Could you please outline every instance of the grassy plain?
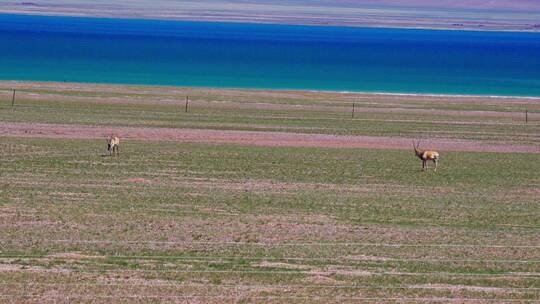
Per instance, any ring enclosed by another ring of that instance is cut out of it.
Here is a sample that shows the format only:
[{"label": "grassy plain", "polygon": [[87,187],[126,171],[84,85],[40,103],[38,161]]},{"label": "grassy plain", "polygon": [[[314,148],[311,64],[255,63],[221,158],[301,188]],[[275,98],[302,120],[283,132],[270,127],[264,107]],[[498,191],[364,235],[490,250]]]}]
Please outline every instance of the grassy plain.
[{"label": "grassy plain", "polygon": [[[184,128],[196,128],[220,130],[244,130],[326,134],[440,138],[453,139],[470,139],[495,143],[524,144],[540,144],[540,103],[537,99],[515,98],[463,97],[418,96],[286,91],[229,90],[211,89],[184,89],[169,87],[153,87],[45,84],[21,85],[5,82],[0,84],[0,105],[5,111],[0,112],[0,119],[5,122],[56,123],[113,126]],[[16,94],[16,107],[11,109],[11,88],[21,86]],[[188,113],[184,113],[186,95],[190,99]],[[529,114],[530,124],[525,125],[525,109]],[[355,114],[352,118],[352,107],[355,103]]]},{"label": "grassy plain", "polygon": [[[493,153],[440,151],[442,158],[439,172],[420,172],[420,164],[411,151],[398,150],[297,147],[272,147],[167,141],[123,140],[119,157],[104,157],[104,140],[96,138],[48,138],[46,133],[19,139],[0,129],[0,302],[193,302],[232,303],[454,302],[540,302],[540,153]],[[454,139],[539,147],[539,102],[527,99],[392,96],[306,92],[285,92],[20,83],[3,83],[4,91],[0,91],[0,116],[3,123],[34,123],[102,126],[107,129],[122,126],[243,130],[409,137]],[[12,108],[8,86],[18,86],[16,106]],[[522,108],[528,108],[532,118],[526,126],[522,121]],[[187,114],[183,112],[185,94],[192,100]],[[355,118],[350,117],[351,100],[357,102]]]}]

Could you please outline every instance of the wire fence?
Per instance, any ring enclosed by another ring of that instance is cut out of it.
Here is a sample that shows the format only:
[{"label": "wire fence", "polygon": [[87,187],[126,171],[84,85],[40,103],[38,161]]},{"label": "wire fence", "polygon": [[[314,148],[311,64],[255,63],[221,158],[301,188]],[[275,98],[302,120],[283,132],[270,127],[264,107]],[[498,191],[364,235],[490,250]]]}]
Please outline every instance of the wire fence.
[{"label": "wire fence", "polygon": [[0,282],[0,286],[42,286],[65,287],[98,287],[102,286],[111,287],[122,287],[126,286],[141,287],[163,287],[186,288],[206,288],[229,289],[273,288],[283,289],[287,288],[300,289],[359,289],[392,290],[412,289],[413,290],[434,290],[457,289],[465,291],[473,291],[478,288],[485,291],[504,292],[531,292],[540,291],[540,288],[534,287],[485,287],[455,286],[451,285],[445,286],[431,286],[427,285],[423,286],[415,285],[336,285],[329,284],[309,285],[290,284],[286,285],[282,284],[214,284],[210,283],[206,284],[180,283],[153,282],[149,283],[136,283],[127,281],[122,283],[59,283],[37,282],[19,283],[21,282]]},{"label": "wire fence", "polygon": [[5,243],[54,243],[77,244],[99,244],[124,245],[137,244],[160,245],[223,245],[246,246],[275,247],[289,247],[300,246],[304,247],[319,246],[342,246],[347,247],[351,246],[366,247],[392,247],[397,248],[408,247],[419,248],[423,247],[444,248],[485,248],[532,249],[540,249],[540,245],[532,244],[511,245],[503,244],[451,244],[429,243],[418,244],[406,243],[380,243],[358,242],[289,242],[275,243],[232,241],[165,241],[137,240],[84,240],[62,239],[0,239],[0,244]]},{"label": "wire fence", "polygon": [[411,262],[434,263],[480,263],[485,264],[489,263],[516,264],[539,264],[540,260],[520,260],[514,259],[510,260],[500,259],[459,259],[437,258],[402,258],[380,257],[365,257],[345,256],[323,257],[260,257],[238,256],[191,256],[169,255],[116,255],[94,256],[83,257],[79,256],[75,257],[51,255],[44,256],[42,255],[20,255],[0,254],[0,259],[12,258],[23,259],[46,259],[71,260],[94,259],[110,258],[117,259],[129,259],[148,260],[152,259],[157,260],[204,260],[208,261],[229,260],[260,261],[329,261],[368,262],[372,263],[377,262],[381,263],[390,262]]},{"label": "wire fence", "polygon": [[[443,302],[474,303],[483,302],[496,303],[525,302],[529,303],[536,302],[540,302],[540,300],[530,299],[494,298],[475,298],[455,299],[448,297],[354,297],[332,296],[263,296],[237,295],[228,296],[192,295],[96,295],[92,296],[86,295],[47,295],[47,299],[59,299],[68,300],[72,299],[85,300],[110,299],[138,299],[181,300],[205,299],[222,300],[236,300],[240,299],[253,300],[292,300],[317,301],[326,300],[334,302],[345,301],[394,302],[403,302],[403,301],[416,303],[421,302]],[[43,298],[42,296],[30,295],[17,295],[11,294],[9,295],[0,295],[0,298],[20,298],[39,299]]]},{"label": "wire fence", "polygon": [[41,272],[53,272],[59,274],[82,273],[177,273],[200,274],[237,274],[248,275],[257,274],[300,275],[313,275],[346,274],[356,274],[366,276],[399,276],[442,277],[475,277],[498,278],[502,277],[513,278],[521,277],[530,278],[540,278],[540,273],[534,272],[519,272],[487,273],[433,272],[392,272],[388,271],[374,272],[359,270],[357,274],[354,270],[319,271],[313,270],[310,271],[293,269],[289,270],[217,270],[203,269],[199,270],[187,269],[167,269],[163,268],[151,269],[77,269],[69,269],[65,268],[60,270],[56,269],[43,269],[21,268],[19,269],[8,269],[4,272],[26,272],[30,273]]}]

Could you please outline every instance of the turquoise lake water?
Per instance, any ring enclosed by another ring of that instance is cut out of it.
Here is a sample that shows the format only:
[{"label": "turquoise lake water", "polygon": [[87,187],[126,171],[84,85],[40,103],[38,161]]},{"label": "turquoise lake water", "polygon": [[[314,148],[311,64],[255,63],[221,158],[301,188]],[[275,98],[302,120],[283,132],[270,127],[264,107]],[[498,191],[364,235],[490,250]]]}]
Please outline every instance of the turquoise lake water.
[{"label": "turquoise lake water", "polygon": [[12,15],[0,15],[0,80],[54,81],[240,88],[294,89],[405,93],[462,94],[540,96],[540,33],[528,33],[384,29],[195,22]]}]

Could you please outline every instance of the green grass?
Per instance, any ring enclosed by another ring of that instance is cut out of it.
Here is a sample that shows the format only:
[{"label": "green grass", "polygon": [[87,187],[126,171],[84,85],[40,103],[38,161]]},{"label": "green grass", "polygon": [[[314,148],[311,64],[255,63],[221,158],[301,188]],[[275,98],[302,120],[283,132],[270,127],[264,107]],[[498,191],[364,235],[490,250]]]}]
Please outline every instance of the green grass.
[{"label": "green grass", "polygon": [[[535,103],[502,99],[477,102],[472,101],[455,103],[435,102],[420,97],[416,100],[392,97],[362,97],[359,101],[351,97],[336,95],[290,93],[286,98],[266,97],[261,93],[234,91],[224,95],[194,90],[188,91],[191,100],[188,114],[184,112],[184,94],[175,93],[169,88],[162,92],[155,88],[148,87],[106,91],[95,90],[83,91],[41,89],[21,89],[15,107],[10,107],[11,96],[6,89],[0,99],[5,101],[0,108],[0,120],[12,122],[29,122],[144,127],[191,128],[225,130],[247,130],[354,135],[392,136],[442,138],[457,140],[466,139],[495,143],[540,145],[540,124],[537,117],[540,107]],[[472,114],[465,116],[455,113],[441,114],[393,112],[387,108],[402,108],[416,110],[459,110]],[[516,112],[516,117],[495,116],[483,118],[473,111]],[[363,107],[379,108],[382,112],[378,113],[362,112]],[[524,124],[524,109],[528,109],[531,114],[529,124]],[[351,105],[354,100],[357,104],[355,117],[351,118]],[[275,108],[277,104],[284,108]]]},{"label": "green grass", "polygon": [[[325,106],[338,111],[350,110],[353,102],[360,109],[364,107],[386,108],[401,107],[409,109],[426,109],[472,111],[515,112],[522,113],[527,109],[531,113],[540,113],[540,105],[524,101],[518,102],[511,100],[506,102],[500,99],[487,102],[475,102],[474,97],[457,99],[450,103],[446,102],[433,102],[436,98],[419,97],[415,100],[404,98],[374,96],[357,98],[345,95],[326,95],[314,93],[297,91],[286,96],[275,97],[258,94],[254,91],[245,90],[226,95],[222,94],[209,92],[202,89],[186,89],[185,95],[170,91],[176,88],[149,86],[122,86],[115,89],[107,88],[90,88],[86,90],[77,90],[73,89],[65,90],[56,88],[50,89],[23,88],[17,90],[19,95],[35,94],[48,96],[49,101],[59,97],[89,97],[87,102],[94,98],[126,97],[134,100],[155,101],[166,99],[175,100],[181,103],[188,94],[191,102],[205,101],[224,102],[233,102],[245,104],[261,103],[283,105],[314,105]],[[0,92],[4,94],[4,105],[11,105],[11,90],[0,83]],[[22,104],[28,104],[28,100],[23,99]],[[19,105],[21,99],[17,98],[17,102]]]},{"label": "green grass", "polygon": [[[101,157],[102,141],[88,140],[15,139],[3,138],[0,148],[4,161],[1,174],[0,208],[7,226],[2,233],[2,257],[15,265],[45,269],[72,269],[69,276],[58,274],[42,279],[40,274],[31,275],[32,281],[66,283],[83,276],[107,276],[117,271],[138,270],[127,277],[150,275],[158,280],[221,285],[305,285],[313,270],[343,285],[412,286],[431,283],[507,288],[523,288],[539,285],[539,277],[505,277],[509,273],[535,273],[539,271],[540,250],[527,248],[375,247],[356,245],[315,245],[321,243],[460,244],[538,245],[539,220],[537,191],[540,178],[540,158],[536,154],[444,153],[439,172],[421,172],[419,163],[412,154],[402,151],[300,148],[271,148],[165,143],[124,142],[121,157]],[[525,293],[503,292],[448,291],[435,289],[374,289],[365,292],[374,296],[444,296],[531,299],[539,295],[534,289]],[[358,289],[316,289],[294,288],[293,296],[313,296],[320,293],[352,298]],[[118,243],[95,244],[75,243],[50,243],[46,240],[140,240],[138,244]],[[16,274],[0,273],[2,280],[25,282],[30,274],[23,271]],[[215,287],[186,289],[187,293],[212,295]],[[61,252],[79,252],[84,257],[72,258],[53,255]],[[310,243],[314,245],[272,246],[258,244],[276,243]],[[167,294],[166,288],[157,287],[149,293]],[[116,283],[126,284],[122,271]],[[144,241],[181,242],[168,244],[148,243]],[[376,273],[372,275],[354,275],[355,271]],[[414,273],[404,277],[388,273]],[[4,293],[10,293],[10,286],[2,286]],[[98,286],[95,292],[102,293],[107,289]],[[77,293],[75,286],[65,292]],[[183,273],[178,270],[204,272]],[[285,265],[300,265],[290,269]]]},{"label": "green grass", "polygon": [[[451,152],[442,151],[439,172],[422,172],[420,162],[411,151],[387,150],[265,147],[122,140],[121,157],[104,157],[104,140],[1,137],[0,142],[0,295],[19,295],[12,301],[25,302],[31,294],[40,302],[86,297],[112,296],[104,301],[130,296],[207,296],[201,302],[265,303],[269,301],[299,303],[360,302],[359,298],[404,298],[457,299],[458,303],[473,299],[510,300],[540,300],[540,248],[522,246],[540,246],[540,154]],[[35,89],[24,90],[16,108],[0,107],[1,121],[124,126],[254,130],[311,133],[401,136],[477,140],[487,142],[538,145],[539,123],[533,120],[527,127],[511,118],[470,116],[464,117],[387,113],[358,113],[355,119],[348,118],[345,99],[324,100],[321,96],[297,93],[281,98],[242,91],[227,96],[197,93],[189,113],[182,113],[179,105],[157,103],[164,96],[156,89],[132,87],[129,91],[62,91]],[[376,107],[443,108],[445,104],[378,99]],[[455,105],[455,109],[496,111],[501,107],[518,107],[516,103]],[[261,109],[253,106],[258,103],[294,105],[325,105],[324,109],[307,108]],[[114,104],[110,98],[152,98],[152,103]],[[213,100],[231,100],[239,110],[207,102]],[[156,303],[165,298],[145,298]]]}]

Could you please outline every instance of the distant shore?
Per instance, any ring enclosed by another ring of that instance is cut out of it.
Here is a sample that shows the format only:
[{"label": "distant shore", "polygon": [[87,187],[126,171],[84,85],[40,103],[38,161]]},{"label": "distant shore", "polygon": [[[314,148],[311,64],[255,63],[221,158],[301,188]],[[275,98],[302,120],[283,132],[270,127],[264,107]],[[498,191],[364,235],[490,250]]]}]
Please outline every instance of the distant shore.
[{"label": "distant shore", "polygon": [[536,19],[540,11],[540,5],[529,12],[520,7],[519,11],[497,9],[493,10],[484,10],[474,9],[466,10],[453,8],[448,10],[420,6],[415,8],[407,5],[393,7],[359,3],[349,7],[336,5],[316,6],[304,4],[295,6],[284,4],[279,5],[258,3],[254,5],[242,5],[233,1],[230,8],[206,1],[195,4],[160,3],[157,7],[141,1],[135,1],[131,4],[116,4],[112,3],[105,8],[95,7],[71,1],[57,0],[50,3],[22,2],[0,4],[0,14],[16,14],[62,16],[112,18],[171,20],[274,24],[386,28],[491,31],[540,32],[540,20]]},{"label": "distant shore", "polygon": [[139,17],[135,18],[131,16],[122,14],[111,14],[105,13],[101,14],[67,13],[42,12],[30,12],[24,11],[18,12],[6,11],[0,10],[0,14],[14,14],[44,16],[54,16],[92,18],[136,19],[148,20],[187,21],[236,23],[259,24],[298,25],[309,26],[328,26],[349,27],[370,28],[403,29],[434,30],[476,31],[507,32],[521,32],[540,33],[540,26],[532,28],[527,25],[515,25],[509,26],[478,23],[467,25],[460,24],[456,25],[448,24],[444,24],[440,25],[435,23],[422,25],[411,22],[403,22],[397,23],[392,20],[379,20],[375,22],[370,21],[359,18],[353,21],[346,22],[338,20],[328,21],[322,21],[315,18],[308,18],[282,17],[276,16],[276,17],[260,19],[243,17],[224,17],[218,18],[200,15],[171,17],[155,15]]},{"label": "distant shore", "polygon": [[444,102],[449,100],[470,99],[477,101],[515,100],[521,103],[525,103],[529,102],[536,103],[540,102],[540,96],[483,95],[465,94],[444,94],[422,93],[403,93],[381,92],[347,91],[324,90],[278,89],[252,88],[231,88],[209,87],[201,87],[162,85],[132,84],[87,83],[81,82],[30,81],[22,80],[0,80],[0,90],[4,90],[26,88],[30,87],[36,89],[42,88],[53,89],[63,89],[86,90],[92,91],[96,88],[105,88],[122,92],[133,88],[138,89],[145,88],[149,90],[157,90],[161,88],[171,91],[179,91],[183,94],[191,91],[210,92],[241,92],[259,95],[274,95],[278,96],[284,94],[301,94],[305,93],[317,95],[348,95],[352,97],[395,97],[412,98],[416,97],[421,98],[428,98]]}]

